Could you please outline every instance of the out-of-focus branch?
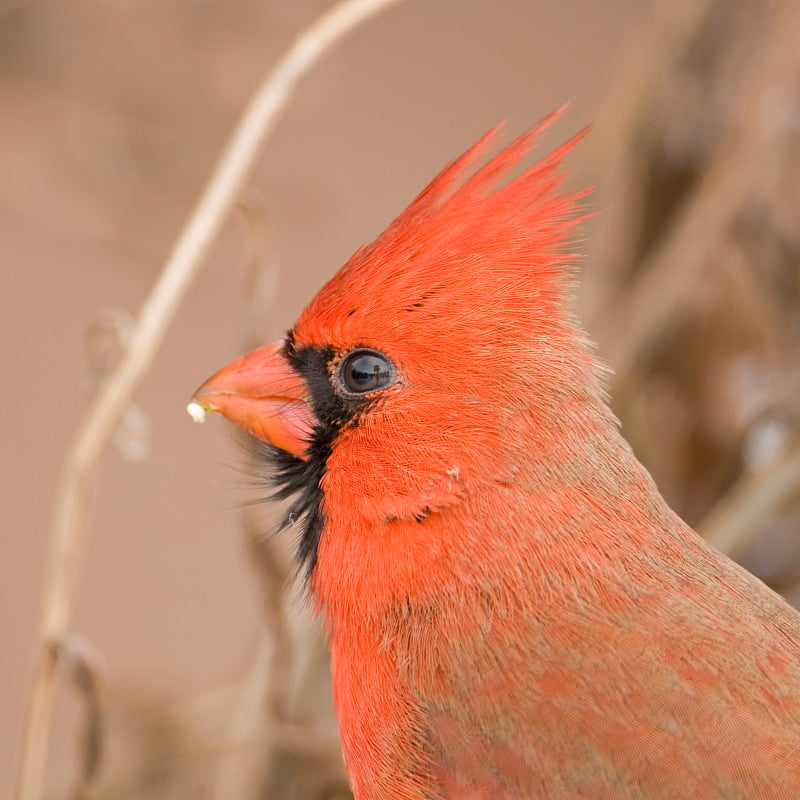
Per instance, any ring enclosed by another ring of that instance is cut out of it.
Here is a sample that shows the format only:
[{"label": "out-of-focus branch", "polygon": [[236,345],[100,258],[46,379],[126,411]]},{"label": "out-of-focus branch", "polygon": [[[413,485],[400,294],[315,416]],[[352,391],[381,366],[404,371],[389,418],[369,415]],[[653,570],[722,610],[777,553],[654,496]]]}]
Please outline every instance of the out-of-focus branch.
[{"label": "out-of-focus branch", "polygon": [[264,774],[270,771],[275,755],[272,739],[283,722],[282,702],[286,695],[293,650],[292,643],[285,617],[284,591],[288,578],[288,570],[281,563],[275,550],[275,542],[265,540],[262,531],[263,521],[254,506],[246,506],[242,518],[262,597],[263,630],[255,655],[229,714],[227,740],[232,745],[222,753],[215,778],[212,796],[221,799],[247,797],[247,788],[257,785],[253,772]]},{"label": "out-of-focus branch", "polygon": [[[267,725],[275,722],[270,713],[266,699],[273,694],[275,653],[284,643],[271,636],[271,631],[265,630],[260,637],[254,656],[245,676],[236,690],[226,722],[225,743],[219,754],[218,763],[210,796],[222,800],[229,798],[246,798],[259,781],[257,775],[270,769],[273,754],[269,747],[264,746],[264,732]],[[258,751],[254,759],[254,749]]]},{"label": "out-of-focus branch", "polygon": [[609,300],[614,294],[620,268],[631,261],[635,240],[629,233],[634,218],[643,212],[642,205],[619,188],[635,186],[643,167],[642,130],[653,110],[658,87],[664,76],[673,74],[677,63],[713,10],[714,0],[662,0],[654,6],[647,22],[640,28],[617,60],[612,79],[593,114],[594,128],[577,155],[581,184],[599,186],[602,196],[615,197],[624,213],[606,215],[593,247],[591,269],[585,271],[579,296],[581,318],[591,331],[608,311]]},{"label": "out-of-focus branch", "polygon": [[[226,720],[228,746],[221,751],[211,791],[215,798],[246,798],[260,782],[260,776],[272,770],[274,754],[268,736],[281,720],[280,701],[285,693],[292,652],[291,643],[286,623],[283,590],[288,577],[287,570],[280,563],[272,541],[265,540],[262,531],[263,521],[256,506],[248,504],[242,510],[241,518],[246,540],[261,592],[263,628],[254,655]],[[271,240],[268,218],[260,198],[248,191],[249,196],[240,198],[237,208],[245,227],[245,294],[247,298],[243,350],[248,351],[263,343],[260,329],[262,321],[274,302],[279,270]]]},{"label": "out-of-focus branch", "polygon": [[264,323],[269,311],[273,306],[277,289],[280,269],[277,261],[270,222],[263,203],[257,193],[250,190],[245,197],[240,198],[237,210],[241,212],[237,217],[242,221],[244,232],[243,240],[247,249],[245,256],[245,280],[244,291],[246,299],[242,346],[244,352],[254,349],[276,334],[274,330],[264,331]]},{"label": "out-of-focus branch", "polygon": [[616,397],[624,396],[639,356],[680,309],[688,307],[687,298],[697,292],[698,277],[710,251],[731,226],[746,197],[753,189],[776,138],[765,95],[765,87],[779,86],[794,76],[800,68],[800,52],[797,47],[797,32],[800,28],[800,5],[788,3],[774,13],[760,69],[755,70],[748,84],[742,89],[733,131],[710,164],[691,201],[687,204],[669,237],[653,254],[641,271],[642,276],[617,309],[606,328],[597,330],[597,338],[617,376]]},{"label": "out-of-focus branch", "polygon": [[662,0],[655,7],[647,24],[643,25],[619,59],[611,81],[594,114],[594,131],[581,146],[580,165],[583,179],[589,183],[612,181],[631,168],[630,154],[635,148],[635,139],[653,96],[653,87],[659,76],[670,70],[674,60],[705,19],[713,4],[712,0]]},{"label": "out-of-focus branch", "polygon": [[736,560],[744,550],[761,531],[765,523],[789,500],[800,492],[800,444],[763,471],[742,477],[739,481],[706,516],[697,528],[699,534],[715,547]]},{"label": "out-of-focus branch", "polygon": [[97,668],[86,644],[73,638],[63,646],[60,654],[61,662],[71,678],[82,699],[85,714],[82,753],[82,763],[79,778],[72,795],[72,800],[83,800],[87,797],[91,785],[97,774],[105,746],[105,725],[98,691]]},{"label": "out-of-focus branch", "polygon": [[136,330],[117,368],[96,395],[67,455],[58,491],[39,630],[36,659],[26,714],[16,792],[17,800],[37,800],[41,796],[49,730],[56,691],[59,646],[66,634],[71,614],[81,548],[95,466],[132,395],[147,370],[186,291],[199,270],[201,260],[211,244],[269,133],[273,130],[297,82],[344,34],[397,0],[346,0],[331,9],[303,32],[258,89],[229,142],[198,203],[141,310]]}]

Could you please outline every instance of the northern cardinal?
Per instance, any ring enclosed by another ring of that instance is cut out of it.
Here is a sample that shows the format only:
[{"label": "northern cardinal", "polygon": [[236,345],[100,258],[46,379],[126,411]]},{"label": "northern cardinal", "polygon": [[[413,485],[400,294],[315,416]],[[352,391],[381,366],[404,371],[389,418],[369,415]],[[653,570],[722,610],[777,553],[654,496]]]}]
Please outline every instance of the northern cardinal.
[{"label": "northern cardinal", "polygon": [[561,193],[559,170],[571,141],[511,180],[509,175],[549,120],[481,165],[494,131],[445,168],[375,242],[358,250],[315,297],[283,340],[240,357],[197,390],[190,412],[217,411],[266,442],[280,497],[294,496],[287,519],[301,524],[298,550],[312,597],[328,623],[335,699],[346,765],[356,800],[683,800],[800,799],[800,615],[753,576],[710,547],[671,511],[621,435],[605,400],[601,368],[565,303],[570,289],[564,247],[574,235],[583,196]]}]

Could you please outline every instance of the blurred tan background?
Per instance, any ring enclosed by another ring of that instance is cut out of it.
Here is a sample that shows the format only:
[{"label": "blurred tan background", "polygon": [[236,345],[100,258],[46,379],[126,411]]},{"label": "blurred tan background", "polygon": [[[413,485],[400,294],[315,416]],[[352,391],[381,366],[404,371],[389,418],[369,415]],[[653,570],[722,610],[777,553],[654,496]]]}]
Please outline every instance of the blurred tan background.
[{"label": "blurred tan background", "polygon": [[[249,182],[249,213],[231,217],[140,390],[121,442],[132,462],[112,450],[102,460],[72,628],[88,653],[108,715],[105,769],[119,772],[96,796],[210,797],[207,761],[224,757],[229,745],[208,754],[213,733],[190,745],[167,742],[145,780],[135,758],[125,787],[118,753],[164,734],[158,713],[187,696],[214,701],[216,688],[235,684],[257,655],[263,600],[238,509],[253,493],[228,429],[218,420],[197,429],[183,410],[195,385],[248,345],[255,329],[267,340],[280,335],[303,305],[358,245],[373,238],[443,164],[501,119],[515,134],[570,98],[573,106],[546,143],[551,146],[594,119],[598,127],[573,162],[575,183],[598,182],[595,204],[608,210],[587,225],[587,268],[580,309],[619,375],[612,386],[626,431],[676,508],[697,524],[724,499],[792,452],[797,420],[798,264],[798,104],[796,59],[768,41],[785,27],[791,3],[735,1],[704,22],[695,17],[720,3],[673,4],[673,18],[650,0],[405,0],[347,37],[300,86]],[[0,7],[0,223],[4,285],[0,318],[3,359],[4,439],[0,478],[6,511],[0,572],[2,656],[0,669],[0,796],[10,796],[38,614],[54,492],[65,453],[101,367],[115,358],[107,320],[126,327],[119,308],[136,314],[249,95],[299,30],[331,4],[317,0],[162,0],[158,2],[75,0],[69,3],[7,2]],[[793,596],[798,576],[796,488],[789,485],[734,554]],[[67,682],[61,689],[47,776],[48,797],[68,797],[78,779],[85,726],[76,693]],[[274,304],[255,319],[248,288],[254,258],[274,267],[278,277]],[[696,230],[720,234],[658,283],[659,257],[698,239]],[[739,195],[733,209],[706,200],[695,230],[679,227],[702,192]],[[731,185],[709,176],[725,153],[738,170]],[[740,132],[747,118],[763,135],[753,143]],[[676,296],[651,312],[638,299],[670,297]],[[298,625],[298,594],[286,593]]]}]

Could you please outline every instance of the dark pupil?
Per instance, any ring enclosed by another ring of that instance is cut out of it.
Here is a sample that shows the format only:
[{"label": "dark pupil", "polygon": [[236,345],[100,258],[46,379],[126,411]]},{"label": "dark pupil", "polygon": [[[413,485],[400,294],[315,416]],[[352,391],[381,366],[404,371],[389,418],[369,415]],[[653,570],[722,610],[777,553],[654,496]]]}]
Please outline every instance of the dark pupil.
[{"label": "dark pupil", "polygon": [[350,356],[346,362],[341,375],[348,390],[355,393],[363,393],[380,389],[386,387],[392,379],[392,372],[388,360],[376,354],[363,353]]}]

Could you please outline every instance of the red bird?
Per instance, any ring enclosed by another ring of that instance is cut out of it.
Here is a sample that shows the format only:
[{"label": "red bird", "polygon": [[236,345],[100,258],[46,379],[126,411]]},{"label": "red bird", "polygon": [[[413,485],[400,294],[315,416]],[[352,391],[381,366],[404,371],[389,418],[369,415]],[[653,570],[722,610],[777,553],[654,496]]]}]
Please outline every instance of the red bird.
[{"label": "red bird", "polygon": [[670,510],[622,437],[605,401],[601,368],[565,303],[570,288],[562,249],[574,234],[580,196],[559,193],[559,170],[570,142],[511,180],[507,178],[550,119],[480,166],[492,133],[442,171],[374,243],[360,249],[315,297],[283,340],[245,355],[213,376],[195,395],[190,411],[217,411],[268,443],[280,496],[294,496],[288,518],[303,521],[298,551],[314,600],[326,619],[330,638],[334,692],[346,765],[356,800],[677,800],[798,800],[800,796],[800,614],[750,574],[711,548]]}]

